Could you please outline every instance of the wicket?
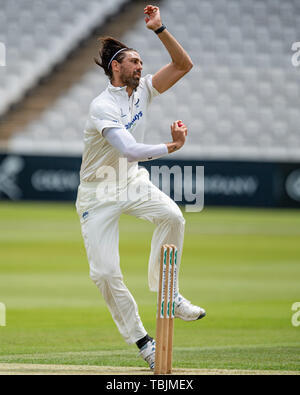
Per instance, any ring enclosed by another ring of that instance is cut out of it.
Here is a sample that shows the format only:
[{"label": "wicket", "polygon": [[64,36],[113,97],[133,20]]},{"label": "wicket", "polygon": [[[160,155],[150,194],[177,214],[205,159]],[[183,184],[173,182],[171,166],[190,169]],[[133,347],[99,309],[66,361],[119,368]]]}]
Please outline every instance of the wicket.
[{"label": "wicket", "polygon": [[160,274],[157,306],[156,339],[156,349],[154,374],[172,374],[172,359],[173,337],[173,327],[175,303],[175,294],[177,279],[177,248],[173,245],[163,245],[161,250]]}]

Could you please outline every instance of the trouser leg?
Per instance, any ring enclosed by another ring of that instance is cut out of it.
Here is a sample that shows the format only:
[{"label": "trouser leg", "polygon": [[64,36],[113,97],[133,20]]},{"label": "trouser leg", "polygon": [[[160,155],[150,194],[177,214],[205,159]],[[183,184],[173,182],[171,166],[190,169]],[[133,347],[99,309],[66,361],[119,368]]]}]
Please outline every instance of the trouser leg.
[{"label": "trouser leg", "polygon": [[115,204],[110,207],[108,205],[90,212],[86,220],[82,220],[82,232],[90,266],[90,276],[102,294],[114,320],[121,334],[127,343],[131,344],[136,342],[147,334],[139,316],[136,302],[124,283],[120,267],[119,248],[119,236],[118,223],[120,214]]}]

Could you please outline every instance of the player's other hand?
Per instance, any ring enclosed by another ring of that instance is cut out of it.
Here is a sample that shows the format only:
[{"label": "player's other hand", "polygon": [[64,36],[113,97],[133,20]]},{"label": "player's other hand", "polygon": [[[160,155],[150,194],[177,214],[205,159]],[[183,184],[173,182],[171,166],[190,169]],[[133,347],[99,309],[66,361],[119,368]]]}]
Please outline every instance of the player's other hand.
[{"label": "player's other hand", "polygon": [[180,120],[178,120],[171,125],[171,133],[173,140],[174,143],[178,143],[180,147],[178,148],[181,148],[184,144],[186,139],[187,133],[187,128],[185,124]]},{"label": "player's other hand", "polygon": [[145,20],[147,28],[154,31],[158,29],[162,26],[159,7],[150,5],[147,5],[144,10],[145,18]]}]

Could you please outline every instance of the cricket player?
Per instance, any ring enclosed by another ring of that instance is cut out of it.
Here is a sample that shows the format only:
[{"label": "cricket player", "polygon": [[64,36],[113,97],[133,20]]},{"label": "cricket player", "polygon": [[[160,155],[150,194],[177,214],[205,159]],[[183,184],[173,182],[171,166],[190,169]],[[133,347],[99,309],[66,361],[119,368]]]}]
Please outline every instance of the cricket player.
[{"label": "cricket player", "polygon": [[[143,144],[144,135],[149,107],[153,99],[169,89],[194,67],[190,57],[162,23],[159,7],[149,5],[144,9],[146,26],[155,33],[171,56],[171,61],[153,75],[142,76],[143,62],[138,52],[112,37],[101,37],[100,58],[95,60],[109,78],[108,88],[92,101],[84,134],[84,149],[80,174],[80,182],[76,204],[81,223],[81,228],[90,267],[90,276],[102,294],[120,333],[128,344],[136,343],[140,350],[140,354],[153,370],[155,358],[155,340],[149,336],[140,319],[136,302],[124,283],[120,267],[118,221],[122,213],[148,220],[156,225],[152,240],[148,269],[148,282],[151,291],[158,291],[160,250],[163,244],[172,244],[178,247],[178,270],[180,263],[183,245],[185,221],[181,211],[175,202],[150,182],[148,172],[143,168],[138,167],[138,161],[145,161],[165,156],[178,150],[184,145],[187,134],[187,127],[180,121],[173,122],[171,126],[171,142],[153,145]],[[205,310],[192,304],[180,294],[177,283],[175,306],[175,317],[188,321],[198,320],[205,316]],[[140,193],[125,194],[129,189]]]}]

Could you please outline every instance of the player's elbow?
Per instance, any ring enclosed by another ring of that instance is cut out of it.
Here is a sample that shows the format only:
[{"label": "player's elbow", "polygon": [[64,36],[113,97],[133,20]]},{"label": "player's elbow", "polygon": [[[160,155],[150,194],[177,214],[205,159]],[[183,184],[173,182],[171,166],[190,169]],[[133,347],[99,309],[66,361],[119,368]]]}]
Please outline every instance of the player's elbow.
[{"label": "player's elbow", "polygon": [[194,65],[191,59],[190,58],[186,61],[185,66],[185,71],[188,72],[192,69]]},{"label": "player's elbow", "polygon": [[128,161],[130,164],[130,162],[134,162],[138,160],[137,159],[136,154],[135,156],[132,150],[132,149],[129,148],[127,149],[122,152],[124,156]]},{"label": "player's elbow", "polygon": [[189,58],[189,60],[179,65],[180,64],[175,65],[176,69],[180,71],[183,75],[187,74],[193,67],[194,66],[192,61]]},{"label": "player's elbow", "polygon": [[192,69],[194,65],[192,61],[190,60],[187,66],[187,72],[188,72]]}]

